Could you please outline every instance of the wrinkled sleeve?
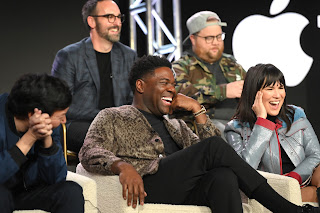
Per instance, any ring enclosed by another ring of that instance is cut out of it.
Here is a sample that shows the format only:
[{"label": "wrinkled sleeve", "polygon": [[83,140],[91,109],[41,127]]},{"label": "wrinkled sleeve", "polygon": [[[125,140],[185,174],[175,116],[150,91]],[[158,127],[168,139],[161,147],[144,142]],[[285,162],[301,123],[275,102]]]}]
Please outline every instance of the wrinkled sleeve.
[{"label": "wrinkled sleeve", "polygon": [[79,153],[79,159],[81,163],[86,170],[90,172],[97,173],[105,175],[113,175],[113,172],[111,170],[111,165],[116,161],[121,160],[120,158],[116,157],[113,151],[117,149],[117,143],[112,133],[114,132],[114,128],[112,115],[104,110],[100,111],[91,124],[89,128],[83,145]]},{"label": "wrinkled sleeve", "polygon": [[67,168],[63,152],[61,140],[61,136],[60,132],[61,130],[61,126],[57,127],[59,128],[54,129],[52,136],[53,144],[51,147],[47,148],[40,147],[39,149],[38,168],[40,178],[45,182],[49,183],[47,184],[52,184],[66,180],[67,170]]},{"label": "wrinkled sleeve", "polygon": [[[302,144],[304,149],[305,155],[305,159],[298,165],[296,167],[293,171],[287,175],[297,179],[301,184],[310,177],[313,173],[314,168],[320,163],[320,147],[318,139],[310,122],[305,117],[304,122],[306,124],[304,129],[303,130],[303,140]],[[297,175],[293,173],[297,173],[299,175],[298,178],[296,178]],[[301,177],[299,181],[299,176]]]},{"label": "wrinkled sleeve", "polygon": [[239,123],[236,124],[235,120],[230,121],[226,126],[225,131],[225,136],[227,141],[234,149],[238,154],[244,160],[255,169],[257,169],[261,161],[263,155],[267,147],[273,132],[275,128],[275,124],[272,122],[262,118],[258,118],[254,126],[250,135],[245,135],[243,128],[239,128]]},{"label": "wrinkled sleeve", "polygon": [[213,136],[221,136],[221,133],[219,129],[214,125],[209,117],[210,116],[207,116],[207,120],[205,124],[200,124],[196,123],[200,139],[202,140]]}]

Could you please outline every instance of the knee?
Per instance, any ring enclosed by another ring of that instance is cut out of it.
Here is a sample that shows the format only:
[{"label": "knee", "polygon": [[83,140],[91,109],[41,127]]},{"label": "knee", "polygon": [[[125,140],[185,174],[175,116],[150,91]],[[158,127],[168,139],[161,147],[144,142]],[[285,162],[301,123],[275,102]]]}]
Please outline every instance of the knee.
[{"label": "knee", "polygon": [[214,136],[207,138],[202,141],[208,149],[219,150],[230,150],[234,151],[233,149],[225,140],[218,136]]},{"label": "knee", "polygon": [[61,184],[58,188],[57,191],[59,191],[58,196],[59,196],[61,200],[64,200],[73,203],[73,201],[79,205],[79,204],[84,203],[83,192],[82,188],[78,183],[71,181],[67,181],[62,183]]},{"label": "knee", "polygon": [[229,186],[232,187],[237,187],[238,189],[238,181],[237,177],[231,169],[224,167],[220,167],[222,168],[215,168],[208,172],[209,179],[210,179],[216,183],[214,184],[220,184],[227,187]]}]

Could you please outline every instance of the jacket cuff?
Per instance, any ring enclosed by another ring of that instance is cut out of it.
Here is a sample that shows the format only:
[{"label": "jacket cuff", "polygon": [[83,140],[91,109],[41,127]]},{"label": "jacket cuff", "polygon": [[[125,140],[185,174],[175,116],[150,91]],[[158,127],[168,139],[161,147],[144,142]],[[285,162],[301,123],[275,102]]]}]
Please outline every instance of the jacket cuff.
[{"label": "jacket cuff", "polygon": [[262,126],[270,130],[275,130],[276,126],[276,124],[266,119],[259,117],[258,116],[256,123],[254,124]]},{"label": "jacket cuff", "polygon": [[15,145],[9,150],[8,151],[9,153],[14,160],[20,168],[25,162],[26,162],[28,158],[26,157],[16,145]]},{"label": "jacket cuff", "polygon": [[285,175],[293,178],[297,180],[298,180],[298,181],[301,186],[302,182],[302,179],[300,175],[298,173],[294,172],[290,172],[287,174]]},{"label": "jacket cuff", "polygon": [[44,154],[42,155],[50,156],[56,154],[58,152],[59,148],[56,144],[57,143],[53,142],[52,146],[48,148],[45,148],[40,146],[39,149],[39,153]]}]

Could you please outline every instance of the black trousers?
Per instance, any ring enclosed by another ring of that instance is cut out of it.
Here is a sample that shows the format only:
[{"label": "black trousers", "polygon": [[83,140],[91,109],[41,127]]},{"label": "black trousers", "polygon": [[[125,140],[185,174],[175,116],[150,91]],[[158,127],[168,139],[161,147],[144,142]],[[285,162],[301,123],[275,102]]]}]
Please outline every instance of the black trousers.
[{"label": "black trousers", "polygon": [[79,153],[80,150],[84,142],[85,137],[89,127],[92,121],[80,120],[76,121],[73,121],[69,124],[67,126],[67,149],[73,151],[77,153]]},{"label": "black trousers", "polygon": [[144,201],[147,203],[186,204],[199,205],[204,205],[210,207],[213,212],[228,212],[233,213],[242,212],[242,206],[239,188],[250,198],[255,189],[262,184],[266,183],[266,179],[238,156],[231,146],[219,137],[211,137],[187,148],[179,151],[161,160],[158,171],[155,174],[143,176],[145,190],[148,194]]},{"label": "black trousers", "polygon": [[33,210],[35,209],[42,210],[54,213],[64,213],[68,212],[79,213],[84,213],[84,198],[82,192],[82,187],[78,184],[74,182],[70,181],[66,181],[51,185],[43,185],[32,189],[17,191],[13,192],[7,188],[3,185],[0,185],[0,202],[1,212],[6,213],[11,213],[15,210]]}]

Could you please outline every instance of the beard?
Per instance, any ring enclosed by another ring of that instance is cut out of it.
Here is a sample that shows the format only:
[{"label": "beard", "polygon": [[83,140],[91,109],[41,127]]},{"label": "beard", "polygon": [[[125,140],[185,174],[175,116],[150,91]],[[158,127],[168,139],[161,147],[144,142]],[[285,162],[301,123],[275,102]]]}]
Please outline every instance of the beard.
[{"label": "beard", "polygon": [[[99,26],[101,25],[97,25],[96,29],[99,36],[102,38],[106,39],[106,40],[111,42],[114,43],[119,41],[120,39],[121,27],[117,26],[110,27],[105,30],[101,30],[103,29]],[[111,30],[112,29],[119,29],[118,34],[109,34],[109,30]]]},{"label": "beard", "polygon": [[216,62],[217,61],[222,57],[223,51],[222,49],[219,49],[217,53],[214,53],[208,52],[208,57],[212,60],[210,61]]}]

